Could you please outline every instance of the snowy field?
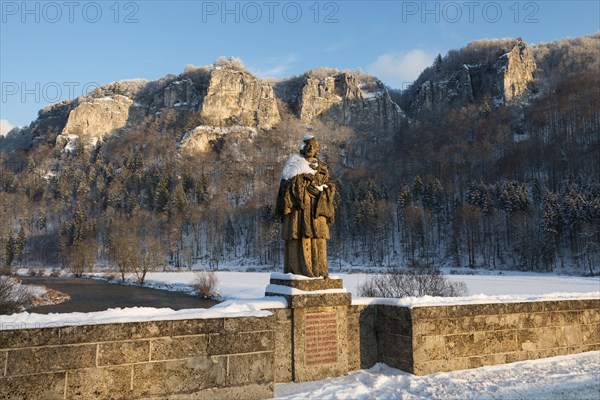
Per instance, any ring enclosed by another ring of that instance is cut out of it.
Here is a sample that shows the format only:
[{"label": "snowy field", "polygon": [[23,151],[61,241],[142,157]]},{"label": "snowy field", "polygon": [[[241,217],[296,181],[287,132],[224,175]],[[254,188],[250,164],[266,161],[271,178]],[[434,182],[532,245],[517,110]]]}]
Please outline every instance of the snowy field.
[{"label": "snowy field", "polygon": [[[583,293],[600,291],[600,278],[595,278],[506,272],[501,275],[446,275],[447,278],[453,281],[463,281],[467,286],[469,296],[480,295],[492,296],[501,295],[541,295],[553,293]],[[264,296],[265,288],[269,283],[270,272],[237,272],[217,271],[218,289],[223,299],[256,299]],[[194,272],[154,272],[147,275],[147,286],[164,289],[191,292],[191,284],[195,277]],[[355,296],[358,296],[358,288],[368,279],[369,275],[362,273],[352,274],[340,273],[334,275],[343,279],[345,288]]]},{"label": "snowy field", "polygon": [[276,384],[275,389],[276,399],[327,399],[350,400],[394,399],[411,400],[423,399],[436,400],[465,399],[546,400],[598,400],[600,396],[600,351],[595,351],[576,355],[564,356],[485,367],[474,369],[431,374],[423,376],[416,376],[379,364],[368,370],[357,371],[341,377],[305,383]]}]

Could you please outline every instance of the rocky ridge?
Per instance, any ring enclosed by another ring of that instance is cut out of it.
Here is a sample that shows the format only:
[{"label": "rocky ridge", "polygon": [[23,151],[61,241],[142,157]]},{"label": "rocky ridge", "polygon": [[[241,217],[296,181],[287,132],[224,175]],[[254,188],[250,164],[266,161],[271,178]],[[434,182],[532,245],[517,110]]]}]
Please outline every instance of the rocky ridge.
[{"label": "rocky ridge", "polygon": [[487,97],[496,104],[517,105],[528,100],[537,66],[529,46],[518,38],[508,51],[500,50],[494,59],[486,59],[476,63],[464,63],[456,68],[448,70],[444,68],[444,64],[447,60],[439,60],[436,69],[444,71],[440,73],[433,73],[431,77],[415,81],[416,88],[408,91],[408,98],[404,101],[410,104],[410,111],[413,116],[420,117],[432,111],[436,111],[451,103],[464,104],[483,100]]},{"label": "rocky ridge", "polygon": [[[528,45],[519,39],[501,43],[508,47],[478,62],[476,58],[464,63],[449,63],[450,53],[440,63],[429,68],[403,96],[402,103],[407,113],[393,100],[386,86],[376,78],[360,73],[327,69],[312,70],[300,76],[276,81],[268,81],[255,77],[242,66],[229,63],[186,69],[181,75],[169,75],[156,81],[137,79],[112,82],[74,100],[55,104],[41,111],[28,130],[35,143],[44,141],[63,147],[79,138],[87,149],[111,136],[120,134],[170,110],[175,113],[171,124],[189,119],[197,123],[182,128],[176,126],[171,130],[178,130],[181,149],[187,146],[203,151],[226,131],[211,128],[244,127],[266,131],[276,127],[282,120],[282,113],[291,112],[302,124],[309,125],[317,120],[332,126],[347,126],[370,141],[383,142],[400,132],[408,114],[413,118],[425,117],[428,113],[441,110],[448,104],[464,104],[491,100],[495,104],[517,105],[527,101],[537,66]],[[441,70],[432,72],[434,67]]]}]

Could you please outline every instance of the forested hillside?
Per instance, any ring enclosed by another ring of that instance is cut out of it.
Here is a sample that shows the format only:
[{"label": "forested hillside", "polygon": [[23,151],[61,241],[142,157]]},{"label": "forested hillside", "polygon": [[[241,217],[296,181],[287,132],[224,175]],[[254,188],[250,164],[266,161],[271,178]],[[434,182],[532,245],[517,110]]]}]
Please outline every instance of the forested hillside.
[{"label": "forested hillside", "polygon": [[85,96],[47,107],[31,125],[0,139],[0,215],[1,265],[12,268],[21,265],[64,265],[78,274],[100,265],[138,274],[169,264],[183,269],[197,263],[214,269],[224,262],[243,262],[246,266],[266,265],[281,268],[282,244],[273,210],[282,165],[307,133],[316,135],[322,145],[321,152],[339,186],[336,218],[329,247],[331,267],[350,264],[387,267],[429,264],[459,267],[598,273],[600,259],[600,34],[531,46],[518,39],[476,42],[437,58],[405,92],[388,89],[377,79],[358,72],[321,69],[280,81],[265,81],[252,76],[237,59],[219,60],[209,67],[188,67],[181,75],[170,75],[158,81],[122,81],[104,86]]}]

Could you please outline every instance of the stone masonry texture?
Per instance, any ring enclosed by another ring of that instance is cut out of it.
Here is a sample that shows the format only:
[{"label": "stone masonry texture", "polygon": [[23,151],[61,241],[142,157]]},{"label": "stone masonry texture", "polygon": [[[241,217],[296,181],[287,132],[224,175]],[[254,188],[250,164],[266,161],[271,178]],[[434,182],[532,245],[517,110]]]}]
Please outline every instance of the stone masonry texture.
[{"label": "stone masonry texture", "polygon": [[[259,399],[273,396],[276,340],[286,341],[285,329],[274,329],[285,315],[279,318],[275,315],[264,318],[248,317],[146,322],[7,330],[0,331],[0,399],[204,399],[232,398]],[[278,351],[284,353],[288,350],[283,346],[277,346]]]}]

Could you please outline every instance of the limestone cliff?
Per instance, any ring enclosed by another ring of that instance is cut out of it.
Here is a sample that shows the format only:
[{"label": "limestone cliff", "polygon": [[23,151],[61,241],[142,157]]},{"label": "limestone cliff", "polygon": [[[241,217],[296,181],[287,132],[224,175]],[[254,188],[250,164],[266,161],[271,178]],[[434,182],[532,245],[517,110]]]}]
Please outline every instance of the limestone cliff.
[{"label": "limestone cliff", "polygon": [[280,117],[276,99],[273,89],[269,84],[262,81],[248,73],[231,69],[217,68],[211,73],[208,91],[201,105],[201,116],[205,124],[215,126],[226,126],[237,125],[257,127],[264,129],[270,129],[280,121]]},{"label": "limestone cliff", "polygon": [[104,97],[91,100],[80,104],[70,112],[67,122],[62,132],[63,135],[74,135],[102,139],[106,136],[112,134],[125,126],[129,118],[129,110],[134,103],[130,98],[120,95],[115,95],[111,97]]},{"label": "limestone cliff", "polygon": [[502,55],[498,61],[499,70],[498,84],[499,82],[499,92],[503,95],[504,101],[510,104],[517,102],[521,96],[527,92],[529,85],[534,80],[534,73],[536,69],[536,64],[529,48],[524,42],[519,41],[511,51]]},{"label": "limestone cliff", "polygon": [[[439,58],[433,66],[424,72],[421,76],[404,95],[406,104],[414,117],[421,117],[433,110],[441,111],[449,104],[464,104],[481,101],[487,99],[491,100],[496,104],[517,105],[527,100],[536,69],[535,61],[528,45],[519,39],[510,42],[511,47],[507,50],[499,48],[492,57],[470,58],[462,52],[452,52],[443,59]],[[494,44],[490,43],[488,47],[494,50]],[[484,52],[479,48],[480,53]]]},{"label": "limestone cliff", "polygon": [[379,136],[388,137],[399,129],[404,114],[398,105],[391,99],[387,89],[383,83],[374,77],[347,72],[339,72],[334,70],[311,71],[292,81],[280,83],[277,88],[280,96],[287,102],[300,120],[307,124],[317,119],[329,124],[350,126],[363,135],[367,133],[375,133]]}]

